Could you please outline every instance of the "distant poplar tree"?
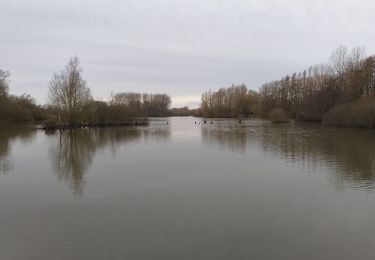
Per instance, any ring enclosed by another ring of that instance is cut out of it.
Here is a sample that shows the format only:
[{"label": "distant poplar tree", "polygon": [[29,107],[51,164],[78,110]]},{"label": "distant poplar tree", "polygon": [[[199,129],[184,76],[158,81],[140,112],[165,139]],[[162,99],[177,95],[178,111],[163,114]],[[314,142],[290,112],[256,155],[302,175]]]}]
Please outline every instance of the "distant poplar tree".
[{"label": "distant poplar tree", "polygon": [[10,72],[5,70],[0,69],[0,98],[4,98],[8,97],[9,86],[9,82]]}]

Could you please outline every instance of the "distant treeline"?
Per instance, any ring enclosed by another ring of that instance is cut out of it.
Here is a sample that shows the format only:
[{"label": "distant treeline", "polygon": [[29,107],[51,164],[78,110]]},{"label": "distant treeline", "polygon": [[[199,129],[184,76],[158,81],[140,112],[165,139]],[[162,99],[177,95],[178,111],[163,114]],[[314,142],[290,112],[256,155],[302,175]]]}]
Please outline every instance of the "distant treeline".
[{"label": "distant treeline", "polygon": [[344,47],[340,47],[332,54],[328,63],[319,65],[315,65],[301,72],[286,76],[282,79],[264,84],[258,92],[250,91],[243,85],[220,89],[214,92],[210,91],[203,94],[202,98],[200,114],[206,117],[233,117],[254,115],[266,117],[275,115],[280,117],[280,113],[284,113],[291,118],[303,121],[322,121],[327,124],[347,126],[375,128],[375,56],[365,57],[363,48],[355,48],[349,51]]},{"label": "distant treeline", "polygon": [[203,94],[200,108],[192,110],[187,107],[170,109],[171,99],[167,94],[145,94],[128,92],[112,94],[109,100],[94,100],[86,83],[81,76],[82,70],[77,57],[73,57],[61,72],[54,75],[48,87],[49,91],[49,100],[47,105],[43,106],[36,105],[35,100],[28,95],[14,96],[9,94],[9,84],[10,72],[0,69],[0,121],[32,121],[56,122],[68,125],[75,125],[89,122],[104,123],[131,119],[137,117],[162,116],[187,116],[218,117],[247,117],[252,116],[269,117],[275,122],[285,122],[290,118],[303,121],[322,121],[327,124],[347,126],[375,128],[375,56],[366,57],[362,48],[355,48],[349,51],[344,47],[339,47],[331,56],[328,63],[313,66],[300,72],[285,76],[281,79],[264,84],[258,91],[249,90],[245,85],[233,85],[228,88],[222,88],[216,91],[209,91]]},{"label": "distant treeline", "polygon": [[169,111],[169,116],[194,116],[198,117],[201,116],[200,109],[201,108],[191,109],[187,106],[183,106],[185,107],[177,108],[171,108]]},{"label": "distant treeline", "polygon": [[237,117],[242,116],[246,117],[250,115],[255,113],[257,110],[256,105],[257,107],[258,94],[254,91],[249,91],[245,85],[237,86],[233,85],[228,88],[222,88],[217,91],[208,91],[202,95],[202,100],[200,110],[200,114],[205,117],[223,117],[221,118],[230,117]]},{"label": "distant treeline", "polygon": [[108,124],[112,122],[118,122],[122,120],[128,120],[137,117],[164,116],[168,114],[168,110],[171,104],[171,98],[165,94],[144,94],[128,92],[122,93],[112,93],[111,97],[109,101],[97,101],[92,98],[90,90],[87,86],[85,81],[81,77],[82,68],[79,65],[78,57],[71,58],[64,71],[54,76],[49,86],[49,104],[55,116],[54,120],[66,122],[70,125],[76,124],[82,122],[93,122],[96,124]]},{"label": "distant treeline", "polygon": [[138,117],[163,116],[171,115],[170,109],[171,99],[167,94],[153,94],[125,92],[123,93],[112,93],[111,98],[106,101],[99,101],[94,99],[86,82],[81,76],[82,70],[77,57],[72,57],[63,71],[54,75],[48,86],[49,94],[48,104],[44,106],[36,105],[35,100],[30,96],[25,94],[18,97],[9,94],[9,84],[10,72],[4,70],[0,70],[0,121],[40,121],[47,122],[49,126],[57,125],[71,126],[75,125],[95,123],[96,124],[109,124],[116,121],[127,120]]}]

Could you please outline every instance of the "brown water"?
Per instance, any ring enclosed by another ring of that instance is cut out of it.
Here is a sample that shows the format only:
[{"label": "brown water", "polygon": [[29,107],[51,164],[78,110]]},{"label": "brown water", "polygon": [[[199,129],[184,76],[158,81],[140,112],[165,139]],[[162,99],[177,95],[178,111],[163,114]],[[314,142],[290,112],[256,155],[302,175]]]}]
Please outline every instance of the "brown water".
[{"label": "brown water", "polygon": [[17,259],[192,259],[287,259],[375,259],[375,130],[326,128],[316,124],[273,124],[260,120],[244,120],[241,125],[235,120],[214,120],[206,125],[196,118],[172,118],[168,119],[153,119],[148,127],[126,128],[103,128],[44,133],[26,126],[18,127],[0,126],[0,260]]}]

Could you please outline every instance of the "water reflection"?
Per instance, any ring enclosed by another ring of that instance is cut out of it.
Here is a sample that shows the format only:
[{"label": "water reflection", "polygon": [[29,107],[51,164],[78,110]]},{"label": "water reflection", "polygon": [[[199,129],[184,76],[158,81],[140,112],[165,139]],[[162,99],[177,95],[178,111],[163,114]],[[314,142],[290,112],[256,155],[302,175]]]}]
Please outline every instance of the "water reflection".
[{"label": "water reflection", "polygon": [[204,144],[224,150],[243,153],[247,152],[250,149],[261,149],[262,152],[274,158],[279,158],[289,164],[317,172],[325,172],[330,173],[329,177],[336,184],[338,188],[351,187],[366,190],[374,190],[375,186],[375,131],[363,129],[327,128],[317,124],[301,124],[297,123],[285,124],[271,124],[265,121],[257,120],[249,120],[242,124],[237,124],[230,120],[226,121],[222,121],[212,125],[202,127],[202,140]]},{"label": "water reflection", "polygon": [[202,142],[207,145],[213,147],[217,148],[221,150],[227,150],[235,152],[245,153],[247,151],[252,129],[249,128],[249,122],[245,122],[240,124],[233,120],[216,120],[215,123],[207,125],[202,126]]},{"label": "water reflection", "polygon": [[0,127],[0,174],[7,174],[12,170],[14,166],[14,162],[11,156],[11,151],[12,143],[20,139],[22,142],[27,142],[31,140],[35,135],[36,131],[29,125],[17,126],[10,124],[1,124]]},{"label": "water reflection", "polygon": [[58,179],[64,181],[69,184],[76,195],[82,196],[84,188],[86,182],[85,175],[93,162],[94,157],[97,151],[104,150],[110,150],[114,158],[119,147],[125,146],[129,143],[146,139],[150,142],[150,139],[157,140],[163,140],[169,137],[169,131],[153,131],[152,128],[127,128],[115,127],[113,128],[99,128],[81,129],[62,131],[57,131],[53,133],[45,133],[53,137],[53,143],[49,152],[55,173]]}]

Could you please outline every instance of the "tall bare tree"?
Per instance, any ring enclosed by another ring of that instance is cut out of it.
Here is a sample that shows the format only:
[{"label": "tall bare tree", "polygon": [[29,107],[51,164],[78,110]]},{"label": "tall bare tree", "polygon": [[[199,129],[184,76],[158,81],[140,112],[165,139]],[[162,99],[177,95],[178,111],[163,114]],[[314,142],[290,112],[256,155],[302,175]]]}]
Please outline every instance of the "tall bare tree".
[{"label": "tall bare tree", "polygon": [[0,69],[0,98],[6,98],[8,96],[9,86],[9,82],[10,72],[5,70]]},{"label": "tall bare tree", "polygon": [[86,81],[81,77],[82,69],[79,63],[78,57],[75,56],[70,59],[64,70],[57,74],[55,74],[49,85],[49,100],[52,107],[57,111],[59,120],[71,124],[77,123],[86,119],[87,111],[89,104],[93,101],[90,90],[87,86]]}]

